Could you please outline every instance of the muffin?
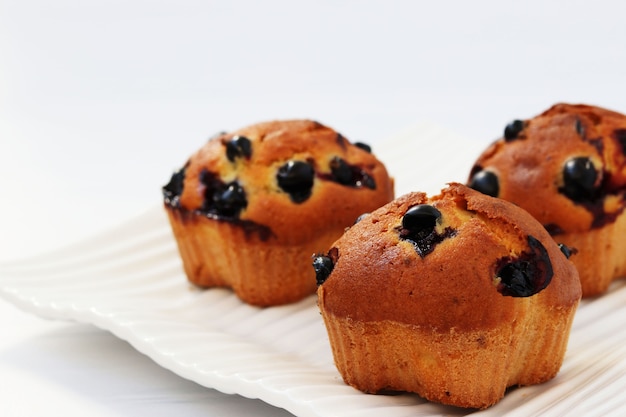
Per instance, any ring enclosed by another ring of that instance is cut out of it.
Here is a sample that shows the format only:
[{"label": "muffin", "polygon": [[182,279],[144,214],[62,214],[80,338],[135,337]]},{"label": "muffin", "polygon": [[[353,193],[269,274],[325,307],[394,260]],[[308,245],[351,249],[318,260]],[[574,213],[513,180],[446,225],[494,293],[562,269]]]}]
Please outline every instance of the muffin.
[{"label": "muffin", "polygon": [[365,216],[336,241],[329,251],[314,258],[313,264],[318,284],[318,304],[326,326],[336,366],[346,383],[367,393],[394,391],[414,392],[431,401],[468,408],[485,408],[499,401],[509,386],[537,384],[554,378],[562,363],[574,314],[582,294],[576,268],[541,225],[525,211],[503,200],[490,197],[454,182],[437,196],[429,198],[423,193],[409,193]]},{"label": "muffin", "polygon": [[199,287],[230,287],[244,302],[259,306],[270,306],[294,302],[314,293],[316,288],[314,274],[310,266],[311,255],[330,246],[359,215],[389,202],[393,197],[393,182],[382,163],[376,159],[368,145],[352,143],[331,128],[310,120],[292,120],[260,123],[229,133],[218,134],[194,154],[163,188],[164,204],[178,247],[187,278]]},{"label": "muffin", "polygon": [[478,158],[469,175],[468,184],[479,191],[508,200],[524,208],[542,224],[556,240],[573,249],[572,261],[578,268],[584,296],[592,296],[605,292],[613,280],[626,275],[626,219],[624,212],[626,188],[626,116],[602,108],[584,105],[557,104],[541,114],[528,120],[515,120],[506,127],[503,137],[492,144]]}]

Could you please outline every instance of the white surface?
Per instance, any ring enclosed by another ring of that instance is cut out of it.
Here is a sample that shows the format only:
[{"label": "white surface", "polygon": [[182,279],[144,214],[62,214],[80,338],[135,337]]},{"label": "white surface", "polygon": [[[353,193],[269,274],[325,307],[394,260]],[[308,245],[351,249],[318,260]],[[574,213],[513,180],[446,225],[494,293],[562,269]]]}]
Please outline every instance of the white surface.
[{"label": "white surface", "polygon": [[[510,119],[530,117],[557,101],[586,102],[626,112],[626,26],[622,23],[626,6],[621,1],[501,2],[317,1],[313,2],[95,1],[62,0],[57,2],[0,0],[0,259],[21,258],[95,234],[153,207],[168,176],[212,133],[272,118],[309,117],[334,127],[349,138],[376,144],[386,137],[421,120],[431,120],[481,144],[498,136]],[[224,396],[169,374],[109,334],[87,327],[39,320],[0,300],[0,398],[4,415],[158,415],[224,415],[224,405],[241,405],[241,415],[263,403]],[[254,413],[272,415],[279,411],[262,407]],[[121,364],[136,363],[131,372]]]}]

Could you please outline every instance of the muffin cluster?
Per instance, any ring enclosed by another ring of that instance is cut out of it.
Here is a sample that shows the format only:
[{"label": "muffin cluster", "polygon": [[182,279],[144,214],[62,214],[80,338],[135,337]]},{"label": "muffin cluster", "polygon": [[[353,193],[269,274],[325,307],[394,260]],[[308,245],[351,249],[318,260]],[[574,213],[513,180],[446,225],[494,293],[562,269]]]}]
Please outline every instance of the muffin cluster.
[{"label": "muffin cluster", "polygon": [[509,387],[542,383],[556,376],[563,362],[573,318],[581,297],[602,294],[616,278],[626,276],[626,116],[601,108],[583,105],[558,104],[534,118],[510,122],[500,137],[479,155],[464,184],[453,182],[434,197],[417,191],[394,199],[394,180],[366,144],[351,141],[333,129],[311,120],[272,121],[218,134],[193,154],[162,189],[165,207],[188,279],[198,287],[229,287],[243,302],[262,307],[293,303],[315,292],[337,369],[346,383],[366,393],[409,391],[436,402],[481,410],[498,402]]}]

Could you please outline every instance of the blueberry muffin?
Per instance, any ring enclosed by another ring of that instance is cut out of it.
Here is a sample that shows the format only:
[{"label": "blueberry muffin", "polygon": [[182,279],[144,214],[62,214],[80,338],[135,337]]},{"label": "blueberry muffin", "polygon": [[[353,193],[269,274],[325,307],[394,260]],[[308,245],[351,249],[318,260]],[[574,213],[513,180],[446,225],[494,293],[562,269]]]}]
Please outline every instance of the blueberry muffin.
[{"label": "blueberry muffin", "polygon": [[262,307],[294,302],[316,291],[315,280],[310,265],[311,254],[327,249],[359,215],[389,202],[393,197],[393,182],[382,163],[376,159],[368,145],[352,143],[332,129],[314,121],[294,120],[260,123],[229,133],[218,134],[194,154],[163,188],[164,204],[176,239],[186,275],[192,283],[202,287],[230,287],[245,302]]},{"label": "blueberry muffin", "polygon": [[626,116],[602,108],[584,105],[558,104],[530,120],[515,120],[505,127],[504,135],[485,150],[476,161],[469,176],[468,183],[471,187],[487,194],[511,201],[525,209],[547,229],[556,241],[564,244],[573,249],[572,260],[579,270],[584,296],[592,296],[605,292],[613,280],[626,275],[626,216],[624,212],[626,188]]},{"label": "blueberry muffin", "polygon": [[364,216],[337,241],[329,251],[314,258],[313,264],[318,284],[318,304],[326,326],[336,366],[346,383],[368,393],[391,391],[414,392],[432,401],[468,408],[485,408],[499,401],[509,386],[537,384],[554,378],[562,364],[572,322],[582,292],[575,267],[542,226],[525,211],[506,201],[487,196],[460,184],[450,184],[440,195],[428,199],[424,193],[409,193]]}]

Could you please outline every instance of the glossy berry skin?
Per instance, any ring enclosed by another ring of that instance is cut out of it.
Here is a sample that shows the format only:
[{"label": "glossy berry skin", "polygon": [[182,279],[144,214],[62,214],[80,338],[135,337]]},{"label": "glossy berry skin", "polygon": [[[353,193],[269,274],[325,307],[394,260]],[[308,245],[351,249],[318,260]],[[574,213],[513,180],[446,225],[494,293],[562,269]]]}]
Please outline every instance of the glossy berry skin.
[{"label": "glossy berry skin", "polygon": [[330,165],[332,175],[335,181],[343,185],[352,185],[353,181],[352,169],[344,160],[338,157],[335,157],[331,160]]},{"label": "glossy berry skin", "polygon": [[301,161],[290,160],[279,168],[276,176],[278,184],[285,192],[289,194],[292,201],[296,203],[301,203],[305,201],[310,197],[314,181],[315,172],[311,164]]},{"label": "glossy berry skin", "polygon": [[315,271],[316,277],[316,281],[318,286],[323,284],[329,276],[334,269],[334,265],[333,261],[330,257],[322,255],[317,255],[314,259],[312,264]]},{"label": "glossy berry skin", "polygon": [[320,178],[336,182],[342,185],[358,188],[364,187],[372,189],[376,189],[376,182],[372,176],[358,165],[350,165],[343,159],[335,155],[331,160],[329,164],[330,170],[330,174],[319,174]]},{"label": "glossy berry skin", "polygon": [[244,189],[236,182],[232,182],[226,185],[223,189],[219,190],[213,194],[213,206],[219,215],[227,217],[238,217],[239,213],[247,206],[247,202]]},{"label": "glossy berry skin", "polygon": [[507,257],[500,260],[500,264],[495,275],[501,280],[497,290],[503,295],[514,297],[529,297],[539,292],[548,286],[553,276],[553,271],[551,262],[546,249],[537,239],[532,236],[528,236],[527,239],[529,245],[530,251],[524,252],[516,258]]},{"label": "glossy berry skin", "polygon": [[229,161],[234,162],[237,157],[243,157],[249,159],[252,152],[252,148],[251,141],[247,138],[243,136],[234,136],[230,141],[226,143],[226,154]]},{"label": "glossy berry skin", "polygon": [[524,128],[524,122],[521,120],[514,120],[505,127],[504,133],[504,137],[505,141],[511,141],[517,139],[519,135]]},{"label": "glossy berry skin", "polygon": [[410,241],[414,247],[419,256],[423,258],[434,250],[435,246],[446,238],[454,236],[455,231],[449,228],[445,229],[442,234],[437,234],[435,227],[441,220],[441,212],[433,206],[424,204],[409,208],[402,219],[402,224],[399,235],[400,239]]},{"label": "glossy berry skin", "polygon": [[561,251],[564,255],[565,257],[569,259],[571,256],[573,254],[577,252],[576,249],[571,248],[566,245],[562,243],[558,243],[558,246]]},{"label": "glossy berry skin", "polygon": [[563,180],[564,184],[560,191],[575,202],[583,201],[592,199],[595,191],[595,185],[598,173],[593,164],[588,158],[584,157],[571,158],[566,162],[563,168]]},{"label": "glossy berry skin", "polygon": [[406,212],[402,219],[402,228],[410,231],[412,235],[419,236],[426,236],[432,233],[437,223],[441,217],[441,212],[431,205],[421,204],[423,205],[418,205],[411,208]]},{"label": "glossy berry skin", "polygon": [[499,193],[499,182],[498,178],[496,174],[490,171],[485,170],[481,170],[474,174],[469,183],[469,187],[474,189],[484,194],[494,197],[498,197]]},{"label": "glossy berry skin", "polygon": [[355,219],[354,224],[356,224],[360,222],[368,216],[371,214],[367,212],[360,215]]},{"label": "glossy berry skin", "polygon": [[236,181],[225,183],[221,180],[217,174],[204,169],[200,174],[199,179],[201,184],[205,187],[204,194],[204,200],[199,211],[203,213],[228,219],[233,219],[238,218],[242,210],[247,207],[247,200],[244,188]]},{"label": "glossy berry skin", "polygon": [[523,261],[519,262],[508,264],[499,271],[499,275],[506,288],[506,295],[509,295],[519,297],[526,297],[533,294],[531,282],[532,272],[531,264],[528,262]]}]

